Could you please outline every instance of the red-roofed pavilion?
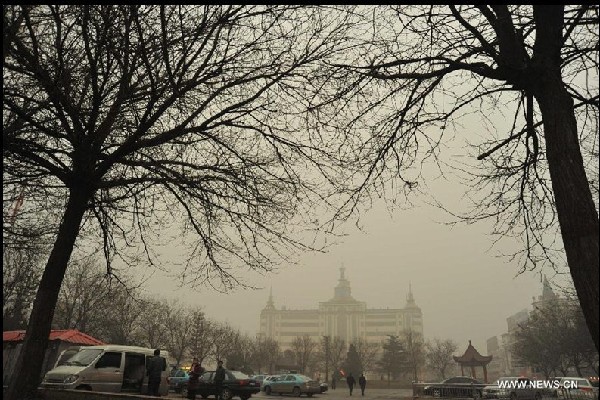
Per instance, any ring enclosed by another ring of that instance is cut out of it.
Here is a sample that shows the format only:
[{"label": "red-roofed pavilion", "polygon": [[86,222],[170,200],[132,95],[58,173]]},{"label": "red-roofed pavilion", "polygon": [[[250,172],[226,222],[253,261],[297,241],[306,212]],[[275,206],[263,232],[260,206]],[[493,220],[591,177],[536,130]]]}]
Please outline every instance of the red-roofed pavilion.
[{"label": "red-roofed pavilion", "polygon": [[484,381],[486,383],[488,382],[487,373],[487,366],[491,361],[493,357],[491,356],[482,356],[472,345],[469,339],[469,344],[464,354],[460,357],[454,356],[453,357],[456,362],[460,364],[461,368],[461,373],[464,377],[464,367],[470,367],[471,371],[471,376],[476,379],[476,372],[475,367],[483,367]]}]

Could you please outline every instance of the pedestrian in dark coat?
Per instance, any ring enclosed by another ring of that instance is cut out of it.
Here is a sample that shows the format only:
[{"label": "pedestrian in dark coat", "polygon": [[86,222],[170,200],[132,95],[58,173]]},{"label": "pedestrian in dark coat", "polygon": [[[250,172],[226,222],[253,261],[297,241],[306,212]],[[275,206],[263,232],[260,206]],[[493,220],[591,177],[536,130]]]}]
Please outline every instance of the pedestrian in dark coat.
[{"label": "pedestrian in dark coat", "polygon": [[364,395],[364,394],[366,386],[366,379],[364,375],[365,374],[361,374],[358,381],[359,383],[360,389],[361,387],[361,393],[363,397]]},{"label": "pedestrian in dark coat", "polygon": [[199,387],[199,382],[200,376],[204,373],[205,369],[201,365],[198,358],[194,357],[189,371],[188,390],[188,399],[195,400],[197,391]]},{"label": "pedestrian in dark coat", "polygon": [[162,371],[166,369],[166,361],[164,357],[160,357],[160,349],[155,349],[153,357],[149,359],[146,366],[148,379],[148,391],[149,395],[158,397],[161,379]]},{"label": "pedestrian in dark coat", "polygon": [[354,385],[355,387],[356,381],[354,377],[353,377],[352,373],[349,373],[348,377],[346,379],[349,389],[350,393],[350,396],[352,396]]},{"label": "pedestrian in dark coat", "polygon": [[[223,362],[219,359],[217,368],[214,375],[214,381],[216,389],[217,395],[217,400],[223,400],[222,392],[223,382],[225,379],[225,370],[223,366]],[[225,399],[228,400],[230,399]]]}]

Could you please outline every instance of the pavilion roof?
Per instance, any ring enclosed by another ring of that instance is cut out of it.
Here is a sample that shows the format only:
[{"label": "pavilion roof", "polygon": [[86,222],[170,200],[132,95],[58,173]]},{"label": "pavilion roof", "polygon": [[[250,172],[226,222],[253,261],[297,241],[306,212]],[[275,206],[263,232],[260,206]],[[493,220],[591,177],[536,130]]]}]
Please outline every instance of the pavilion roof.
[{"label": "pavilion roof", "polygon": [[472,345],[469,339],[469,344],[466,350],[462,356],[453,356],[454,360],[459,363],[463,365],[470,366],[475,366],[486,365],[492,360],[493,356],[484,356],[479,353]]}]

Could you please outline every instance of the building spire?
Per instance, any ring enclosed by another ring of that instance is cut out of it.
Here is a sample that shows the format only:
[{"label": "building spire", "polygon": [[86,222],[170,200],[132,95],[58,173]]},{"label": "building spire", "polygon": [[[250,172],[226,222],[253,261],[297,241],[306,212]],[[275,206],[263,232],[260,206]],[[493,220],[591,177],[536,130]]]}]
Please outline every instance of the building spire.
[{"label": "building spire", "polygon": [[412,290],[412,285],[410,281],[409,283],[409,288],[408,293],[406,299],[406,308],[418,308],[415,301]]},{"label": "building spire", "polygon": [[268,300],[265,309],[275,310],[273,309],[275,309],[272,292],[272,287],[271,285]]}]

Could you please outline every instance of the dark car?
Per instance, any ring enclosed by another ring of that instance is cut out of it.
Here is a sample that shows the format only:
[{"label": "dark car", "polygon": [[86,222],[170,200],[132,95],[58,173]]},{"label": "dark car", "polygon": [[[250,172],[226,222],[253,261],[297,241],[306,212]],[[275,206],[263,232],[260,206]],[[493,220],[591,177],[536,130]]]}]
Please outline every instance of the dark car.
[{"label": "dark car", "polygon": [[[229,400],[234,397],[238,397],[242,400],[247,400],[254,394],[260,392],[260,385],[256,380],[251,378],[247,375],[239,371],[225,370],[225,379],[222,385],[222,394],[224,400]],[[196,393],[200,396],[205,399],[211,396],[217,397],[217,391],[214,382],[214,375],[215,371],[207,371],[200,377],[199,382],[198,389]],[[187,395],[187,386],[183,391],[184,395]]]},{"label": "dark car", "polygon": [[171,371],[168,380],[169,386],[169,390],[173,390],[177,393],[181,393],[183,388],[187,386],[189,380],[189,376],[188,372],[180,368],[176,368]]},{"label": "dark car", "polygon": [[477,398],[481,398],[484,385],[481,381],[468,377],[459,376],[457,377],[452,377],[445,380],[440,383],[427,385],[424,389],[423,395],[437,397],[456,397]]}]

